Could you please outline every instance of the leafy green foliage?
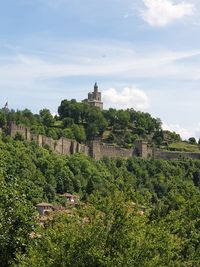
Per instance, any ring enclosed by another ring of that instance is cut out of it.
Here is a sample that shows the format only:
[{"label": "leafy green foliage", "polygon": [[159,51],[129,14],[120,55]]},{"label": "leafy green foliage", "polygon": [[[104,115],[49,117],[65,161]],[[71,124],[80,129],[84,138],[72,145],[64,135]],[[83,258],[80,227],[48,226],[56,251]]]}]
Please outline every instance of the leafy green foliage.
[{"label": "leafy green foliage", "polygon": [[[73,217],[62,215],[54,217],[54,221],[49,224],[47,222],[46,228],[40,230],[40,240],[36,239],[29,248],[27,256],[23,257],[19,254],[20,267],[30,266],[34,267],[39,266],[98,266],[147,266],[198,266],[200,261],[199,257],[198,230],[199,220],[194,217],[199,213],[189,211],[194,203],[187,207],[174,210],[162,217],[151,218],[154,208],[150,211],[150,215],[146,214],[141,216],[138,208],[132,204],[122,192],[116,191],[112,191],[110,195],[103,198],[98,195],[92,195],[89,199],[86,207],[81,210],[77,210]],[[186,217],[187,211],[189,213]]]},{"label": "leafy green foliage", "polygon": [[17,179],[16,179],[11,176],[5,178],[5,180],[1,179],[0,184],[1,188],[0,195],[0,255],[1,267],[8,267],[15,257],[15,253],[25,253],[27,247],[30,242],[30,236],[31,232],[35,230],[36,221],[35,212],[31,202],[27,200],[26,196],[21,185],[19,184]]},{"label": "leafy green foliage", "polygon": [[49,127],[53,125],[54,121],[54,119],[52,115],[48,109],[42,109],[44,110],[40,110],[40,115],[41,121],[45,127],[46,126]]},{"label": "leafy green foliage", "polygon": [[78,102],[74,99],[70,100],[63,100],[58,108],[58,115],[53,116],[49,110],[45,108],[40,110],[39,114],[33,114],[30,110],[26,109],[21,111],[17,110],[17,111],[12,110],[6,113],[1,110],[0,113],[0,126],[6,133],[7,129],[7,124],[12,121],[16,122],[16,123],[30,127],[32,132],[36,134],[45,135],[56,140],[62,137],[73,139],[79,142],[83,142],[97,138],[99,138],[104,142],[109,143],[127,148],[133,147],[134,141],[138,139],[144,139],[152,142],[159,147],[164,145],[164,149],[170,149],[169,146],[172,143],[176,143],[181,141],[180,135],[169,131],[163,131],[161,128],[162,123],[160,119],[155,119],[148,113],[137,111],[133,109],[121,110],[111,109],[102,111],[98,108],[89,105],[85,102]]},{"label": "leafy green foliage", "polygon": [[[143,160],[139,158],[121,159],[105,159],[97,161],[80,154],[69,156],[58,155],[19,138],[15,141],[10,137],[2,135],[0,143],[0,260],[2,267],[17,266],[21,267],[30,266],[50,266],[54,267],[59,266],[148,266],[200,266],[200,249],[199,243],[200,209],[198,204],[200,200],[200,160],[192,160],[167,161],[161,160]],[[37,221],[35,217],[35,205],[46,200],[57,205],[59,201],[59,194],[67,193],[79,193],[82,203],[78,208],[72,209],[73,215],[69,216],[61,213],[56,215],[42,227],[36,227]],[[80,127],[86,127],[82,125],[72,124]],[[30,116],[28,110],[25,116]],[[35,238],[30,238],[33,232]]]},{"label": "leafy green foliage", "polygon": [[188,141],[190,145],[191,144],[193,145],[197,144],[196,139],[194,137],[190,137]]}]

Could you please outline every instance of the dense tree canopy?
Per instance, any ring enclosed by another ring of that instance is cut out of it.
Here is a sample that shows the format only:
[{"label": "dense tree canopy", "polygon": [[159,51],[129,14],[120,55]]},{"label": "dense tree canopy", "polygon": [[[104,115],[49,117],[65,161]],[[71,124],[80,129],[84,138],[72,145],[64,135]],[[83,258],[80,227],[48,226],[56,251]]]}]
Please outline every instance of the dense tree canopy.
[{"label": "dense tree canopy", "polygon": [[[13,139],[6,135],[10,121],[30,127],[33,133],[46,135],[55,139],[62,137],[76,139],[79,143],[99,137],[105,142],[126,147],[130,147],[137,138],[144,138],[165,149],[174,150],[178,146],[184,150],[192,147],[196,151],[198,147],[194,138],[190,138],[189,143],[185,144],[178,134],[161,130],[161,120],[152,118],[148,113],[138,112],[132,109],[122,110],[111,109],[102,111],[85,103],[79,103],[74,100],[63,100],[58,109],[58,116],[53,116],[48,109],[42,109],[38,114],[34,114],[29,110],[0,112],[0,144],[0,262],[2,267],[31,267],[100,266],[142,266],[146,267],[185,266],[200,266],[200,208],[198,204],[200,200],[200,161],[183,159],[175,161],[153,160],[144,160],[139,158],[117,159],[105,158],[97,162],[81,154],[69,156],[58,155],[49,150],[39,147],[33,142],[26,142],[19,133]],[[38,215],[34,207],[40,202],[49,202],[55,205],[64,205],[63,199],[60,195],[65,193],[77,194],[80,198],[80,202],[78,206],[71,209],[71,216],[61,212],[55,213],[47,219],[42,228],[39,224]]]},{"label": "dense tree canopy", "polygon": [[[69,156],[60,156],[26,141],[16,141],[8,137],[3,136],[0,142],[0,175],[1,179],[0,208],[0,262],[7,266],[105,266],[199,266],[200,262],[199,251],[199,237],[200,209],[198,204],[200,200],[200,161],[196,160],[169,161],[157,160],[143,160],[138,158],[122,159],[104,159],[99,162],[80,154]],[[34,208],[37,203],[44,201],[48,201],[52,203],[60,203],[59,194],[66,193],[78,193],[84,204],[74,210],[74,216],[58,214],[42,228],[37,225]],[[34,232],[34,238],[31,237]]]}]

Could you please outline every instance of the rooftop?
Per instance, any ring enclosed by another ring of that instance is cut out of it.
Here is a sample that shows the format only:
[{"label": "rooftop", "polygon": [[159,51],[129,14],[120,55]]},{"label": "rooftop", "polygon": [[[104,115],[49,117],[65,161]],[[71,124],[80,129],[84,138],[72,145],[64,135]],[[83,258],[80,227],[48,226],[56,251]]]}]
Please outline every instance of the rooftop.
[{"label": "rooftop", "polygon": [[52,204],[43,202],[44,203],[40,203],[35,206],[40,207],[46,206],[45,207],[47,206],[49,207],[53,207],[53,205]]}]

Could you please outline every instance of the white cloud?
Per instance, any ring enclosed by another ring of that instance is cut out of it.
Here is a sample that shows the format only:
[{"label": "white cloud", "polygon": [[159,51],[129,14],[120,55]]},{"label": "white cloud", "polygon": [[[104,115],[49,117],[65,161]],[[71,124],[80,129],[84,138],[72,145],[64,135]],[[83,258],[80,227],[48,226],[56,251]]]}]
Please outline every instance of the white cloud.
[{"label": "white cloud", "polygon": [[194,80],[200,79],[200,68],[197,62],[188,66],[184,61],[196,56],[196,58],[200,55],[200,51],[196,50],[186,51],[166,51],[158,50],[155,52],[148,52],[143,50],[143,52],[136,51],[129,45],[122,43],[103,44],[102,42],[94,43],[90,42],[82,43],[68,43],[54,44],[50,45],[56,49],[45,54],[42,50],[40,53],[26,54],[20,51],[15,53],[13,52],[7,55],[0,56],[0,84],[5,83],[14,83],[28,81],[28,83],[34,80],[58,78],[60,77],[79,76],[103,76],[101,75],[108,76],[115,75],[122,78],[151,77],[174,77],[183,79]]},{"label": "white cloud", "polygon": [[162,126],[163,130],[167,130],[178,133],[182,138],[183,140],[187,140],[191,137],[195,137],[197,141],[200,137],[200,123],[197,123],[195,127],[189,127],[187,128],[183,127],[179,124],[169,124],[163,123]]},{"label": "white cloud", "polygon": [[149,25],[157,27],[162,27],[167,25],[175,21],[183,18],[190,15],[194,14],[194,5],[189,3],[181,2],[176,4],[172,2],[174,1],[168,0],[143,0],[144,3],[146,7],[146,9],[141,11],[141,16]]},{"label": "white cloud", "polygon": [[183,127],[178,124],[169,124],[163,123],[162,126],[163,130],[167,130],[172,132],[176,132],[176,133],[180,134],[180,135],[184,141],[185,140],[186,140],[191,137],[194,136],[194,131],[193,131],[189,129],[187,129]]},{"label": "white cloud", "polygon": [[144,109],[148,108],[149,104],[149,100],[146,94],[141,90],[137,88],[129,88],[127,87],[118,92],[115,88],[111,88],[107,90],[103,91],[103,100],[105,103],[106,107],[115,107],[124,109],[129,108],[140,109]]}]

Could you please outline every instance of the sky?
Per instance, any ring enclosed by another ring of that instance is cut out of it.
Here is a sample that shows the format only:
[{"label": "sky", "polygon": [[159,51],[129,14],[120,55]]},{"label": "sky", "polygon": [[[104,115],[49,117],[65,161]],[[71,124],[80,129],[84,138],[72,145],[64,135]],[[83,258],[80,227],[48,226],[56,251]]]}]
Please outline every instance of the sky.
[{"label": "sky", "polygon": [[28,108],[36,113],[44,107],[50,109],[52,113],[56,113],[61,100],[74,98],[80,101],[86,98],[89,91],[93,91],[93,86],[96,80],[102,93],[105,108],[113,107],[118,109],[132,108],[150,113],[154,117],[162,119],[163,128],[180,133],[184,140],[192,136],[200,137],[200,12],[200,0],[103,0],[99,1],[91,0],[0,0],[0,106],[4,106],[7,100],[10,108],[17,109]]}]

